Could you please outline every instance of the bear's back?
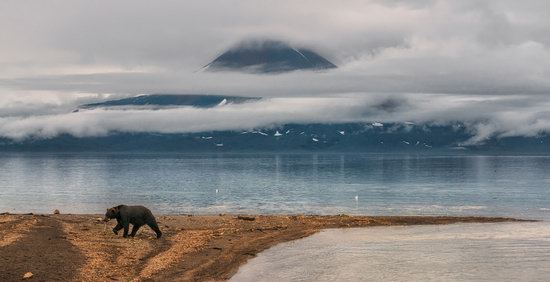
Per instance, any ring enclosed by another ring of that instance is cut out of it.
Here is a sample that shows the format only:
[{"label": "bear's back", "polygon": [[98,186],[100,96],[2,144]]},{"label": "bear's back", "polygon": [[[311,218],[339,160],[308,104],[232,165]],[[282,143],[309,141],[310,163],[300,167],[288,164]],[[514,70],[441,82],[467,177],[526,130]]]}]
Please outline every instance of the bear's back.
[{"label": "bear's back", "polygon": [[147,208],[143,206],[121,206],[120,211],[121,215],[124,216],[134,217],[134,218],[138,217],[147,218],[151,216],[152,216],[152,212]]}]

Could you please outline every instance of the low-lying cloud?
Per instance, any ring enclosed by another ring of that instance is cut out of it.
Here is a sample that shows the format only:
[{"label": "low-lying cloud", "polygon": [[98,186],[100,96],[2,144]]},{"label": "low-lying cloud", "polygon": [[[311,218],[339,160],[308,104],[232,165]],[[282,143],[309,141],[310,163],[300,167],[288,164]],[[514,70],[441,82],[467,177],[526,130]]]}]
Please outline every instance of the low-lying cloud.
[{"label": "low-lying cloud", "polygon": [[241,104],[231,104],[205,109],[189,107],[159,109],[129,108],[106,108],[56,114],[0,117],[0,136],[18,140],[29,138],[51,138],[63,134],[69,134],[79,137],[104,136],[115,132],[150,133],[185,133],[228,130],[232,131],[271,128],[291,123],[404,122],[413,122],[419,125],[426,124],[451,124],[459,122],[465,125],[475,135],[467,144],[480,143],[491,137],[536,136],[550,131],[550,118],[549,103],[537,96],[527,99],[522,96],[485,96],[481,98],[474,96],[461,96],[413,94],[407,96],[395,95],[388,98],[354,96],[325,98],[273,98]]}]

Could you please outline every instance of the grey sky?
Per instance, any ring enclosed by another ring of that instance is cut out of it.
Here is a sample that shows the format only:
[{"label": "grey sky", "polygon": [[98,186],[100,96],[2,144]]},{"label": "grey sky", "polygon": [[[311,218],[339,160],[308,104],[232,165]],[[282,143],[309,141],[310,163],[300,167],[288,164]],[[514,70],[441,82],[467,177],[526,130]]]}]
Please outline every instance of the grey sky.
[{"label": "grey sky", "polygon": [[[293,111],[275,111],[261,119],[261,123],[249,126],[263,126],[282,122],[311,120],[324,122],[371,118],[386,120],[415,119],[419,121],[472,121],[472,127],[482,139],[493,134],[536,134],[548,130],[550,123],[544,105],[550,103],[550,1],[477,0],[359,1],[254,1],[250,0],[228,1],[79,1],[69,0],[47,1],[25,1],[7,0],[0,3],[0,136],[32,135],[41,130],[31,125],[15,129],[13,120],[28,119],[37,115],[49,115],[60,124],[55,132],[66,132],[70,126],[60,116],[81,103],[115,97],[151,93],[195,93],[275,97],[281,107],[290,107]],[[315,50],[338,65],[338,69],[320,73],[297,72],[280,75],[263,75],[196,72],[228,47],[244,39],[258,37],[281,39]],[[344,96],[359,101],[383,100],[393,96],[407,102],[408,107],[399,113],[375,113],[367,117],[354,114],[371,109],[367,101],[364,109],[344,109],[346,102],[338,102],[334,109],[353,113],[346,116],[317,116],[311,112],[307,118],[300,114],[316,99],[333,103]],[[215,119],[204,123],[215,129],[225,129]],[[243,122],[252,115],[254,109],[242,109]],[[118,130],[136,126],[124,125],[122,111]],[[83,124],[97,122],[88,116],[80,119]],[[160,118],[140,111],[139,116],[155,119]],[[522,122],[510,122],[511,113]],[[190,130],[191,125],[174,131]],[[461,110],[467,110],[469,115],[460,115]],[[301,99],[287,102],[296,97]]]}]

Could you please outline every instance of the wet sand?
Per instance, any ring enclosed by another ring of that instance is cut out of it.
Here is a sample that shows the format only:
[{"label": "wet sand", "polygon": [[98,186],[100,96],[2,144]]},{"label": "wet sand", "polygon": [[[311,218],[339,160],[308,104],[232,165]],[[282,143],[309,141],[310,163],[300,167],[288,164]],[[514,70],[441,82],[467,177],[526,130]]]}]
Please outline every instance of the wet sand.
[{"label": "wet sand", "polygon": [[352,216],[256,215],[241,216],[235,215],[201,216],[192,215],[156,216],[164,237],[156,240],[154,232],[146,226],[142,227],[135,238],[122,238],[122,231],[116,236],[111,230],[117,221],[103,223],[101,215],[21,215],[1,214],[0,220],[0,281],[20,281],[26,272],[33,272],[33,281],[221,281],[229,279],[237,271],[238,267],[260,252],[276,244],[305,237],[327,228],[343,228],[400,225],[501,222],[518,220],[510,218],[478,217],[386,216]]}]

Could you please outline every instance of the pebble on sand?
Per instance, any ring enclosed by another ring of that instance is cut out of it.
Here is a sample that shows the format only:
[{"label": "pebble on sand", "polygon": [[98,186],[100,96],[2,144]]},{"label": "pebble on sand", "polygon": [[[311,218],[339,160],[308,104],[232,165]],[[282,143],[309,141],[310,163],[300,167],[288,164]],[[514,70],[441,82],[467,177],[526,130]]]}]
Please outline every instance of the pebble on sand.
[{"label": "pebble on sand", "polygon": [[29,279],[33,277],[33,273],[32,272],[28,272],[24,274],[23,279]]},{"label": "pebble on sand", "polygon": [[53,213],[56,214],[60,214],[60,211],[57,209],[55,209]]}]

